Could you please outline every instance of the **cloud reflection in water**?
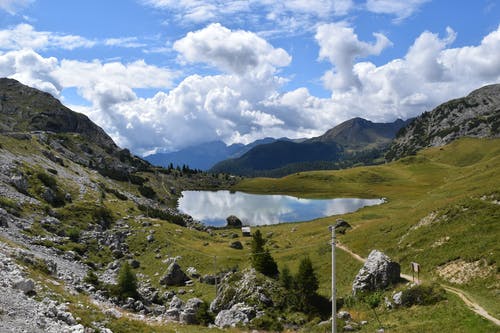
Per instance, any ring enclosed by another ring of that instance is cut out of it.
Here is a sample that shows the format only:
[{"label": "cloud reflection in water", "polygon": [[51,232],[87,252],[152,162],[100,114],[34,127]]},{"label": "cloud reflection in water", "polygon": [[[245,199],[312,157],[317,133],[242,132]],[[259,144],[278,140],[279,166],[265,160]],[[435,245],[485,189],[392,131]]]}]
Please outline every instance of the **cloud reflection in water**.
[{"label": "cloud reflection in water", "polygon": [[225,226],[228,215],[234,215],[240,218],[244,224],[253,226],[258,225],[274,224],[286,222],[306,221],[321,217],[352,212],[362,207],[380,204],[385,202],[381,199],[361,199],[349,198],[327,199],[302,199],[294,197],[281,195],[259,195],[240,192],[218,191],[182,191],[183,196],[179,200],[179,210],[208,225],[217,226]]}]

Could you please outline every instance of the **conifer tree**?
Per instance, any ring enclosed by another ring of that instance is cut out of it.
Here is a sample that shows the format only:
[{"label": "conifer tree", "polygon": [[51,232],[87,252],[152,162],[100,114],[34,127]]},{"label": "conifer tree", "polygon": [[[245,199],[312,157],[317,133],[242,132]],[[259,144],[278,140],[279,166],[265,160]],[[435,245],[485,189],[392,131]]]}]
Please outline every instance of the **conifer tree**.
[{"label": "conifer tree", "polygon": [[265,275],[272,277],[276,277],[279,273],[278,268],[276,263],[272,257],[268,249],[264,249],[265,240],[264,240],[260,231],[261,230],[257,230],[253,236],[251,247],[252,253],[251,255],[252,265],[257,271]]}]

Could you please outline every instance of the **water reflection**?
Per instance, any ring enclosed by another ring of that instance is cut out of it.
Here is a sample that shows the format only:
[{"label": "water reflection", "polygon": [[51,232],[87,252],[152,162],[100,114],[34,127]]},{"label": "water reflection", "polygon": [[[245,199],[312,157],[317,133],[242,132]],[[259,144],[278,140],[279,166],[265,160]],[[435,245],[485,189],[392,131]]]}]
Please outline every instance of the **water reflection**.
[{"label": "water reflection", "polygon": [[217,226],[226,226],[226,218],[230,215],[234,215],[240,218],[244,224],[253,226],[258,225],[274,224],[286,222],[306,221],[321,217],[351,212],[365,206],[377,205],[383,203],[383,199],[364,199],[348,198],[326,199],[302,199],[294,197],[281,195],[261,195],[224,191],[183,191],[178,205],[179,210],[208,225]]}]

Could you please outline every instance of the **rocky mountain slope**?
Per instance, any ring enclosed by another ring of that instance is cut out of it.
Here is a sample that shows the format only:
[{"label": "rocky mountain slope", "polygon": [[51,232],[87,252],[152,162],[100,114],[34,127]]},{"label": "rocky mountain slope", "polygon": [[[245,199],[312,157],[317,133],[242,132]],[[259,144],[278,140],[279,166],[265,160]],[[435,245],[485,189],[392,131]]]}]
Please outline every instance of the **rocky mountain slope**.
[{"label": "rocky mountain slope", "polygon": [[460,137],[494,138],[500,136],[500,83],[483,87],[472,92],[468,96],[443,103],[429,112],[425,112],[400,131],[386,155],[387,160],[395,160],[404,156],[414,154],[419,150],[426,147],[442,146]]},{"label": "rocky mountain slope", "polygon": [[360,118],[354,118],[335,127],[321,136],[299,142],[287,142],[279,140],[273,143],[256,146],[239,158],[231,159],[217,163],[211,170],[215,172],[224,172],[238,175],[251,176],[266,176],[277,177],[304,170],[335,169],[345,168],[358,164],[372,164],[379,159],[398,131],[408,123],[401,120],[390,123],[376,123]]}]

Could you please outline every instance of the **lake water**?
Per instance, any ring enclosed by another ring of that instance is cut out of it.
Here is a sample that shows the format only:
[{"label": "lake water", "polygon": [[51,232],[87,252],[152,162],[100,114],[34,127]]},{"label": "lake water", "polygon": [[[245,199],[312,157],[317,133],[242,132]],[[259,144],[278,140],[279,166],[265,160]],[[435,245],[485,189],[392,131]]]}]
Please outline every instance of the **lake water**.
[{"label": "lake water", "polygon": [[247,226],[275,224],[285,222],[309,221],[317,218],[356,211],[360,208],[383,203],[384,199],[367,199],[347,198],[325,199],[304,199],[282,195],[265,195],[249,194],[241,192],[217,191],[183,191],[182,196],[179,200],[178,207],[181,212],[188,214],[207,225],[214,226],[225,226],[227,217],[234,214]]}]

